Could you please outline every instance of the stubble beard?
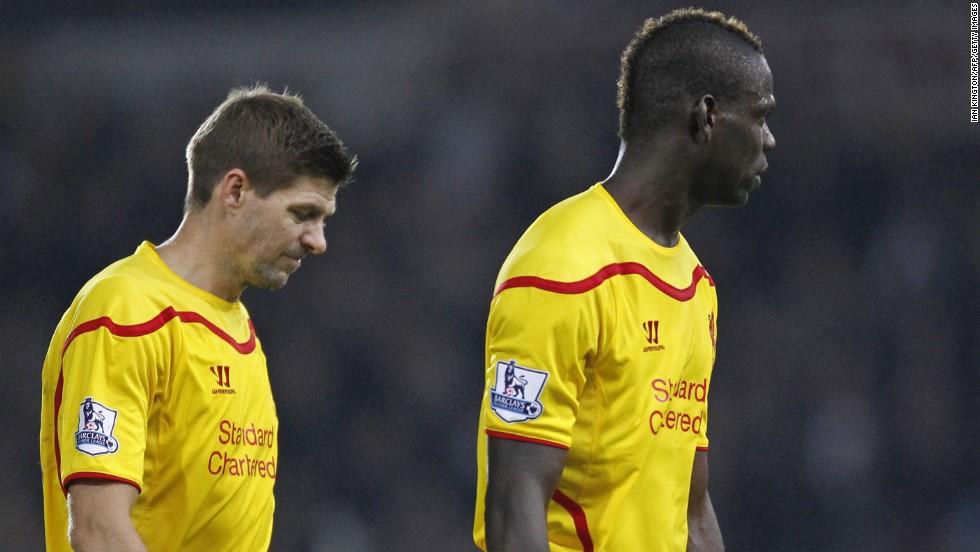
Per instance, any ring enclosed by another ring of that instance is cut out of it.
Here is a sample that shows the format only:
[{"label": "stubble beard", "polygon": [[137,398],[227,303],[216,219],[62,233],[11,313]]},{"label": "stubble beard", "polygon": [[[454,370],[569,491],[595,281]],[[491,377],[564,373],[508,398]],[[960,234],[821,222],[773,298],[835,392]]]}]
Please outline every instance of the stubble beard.
[{"label": "stubble beard", "polygon": [[288,280],[289,274],[281,270],[270,264],[263,264],[256,267],[250,280],[249,285],[262,289],[276,291],[283,288]]}]

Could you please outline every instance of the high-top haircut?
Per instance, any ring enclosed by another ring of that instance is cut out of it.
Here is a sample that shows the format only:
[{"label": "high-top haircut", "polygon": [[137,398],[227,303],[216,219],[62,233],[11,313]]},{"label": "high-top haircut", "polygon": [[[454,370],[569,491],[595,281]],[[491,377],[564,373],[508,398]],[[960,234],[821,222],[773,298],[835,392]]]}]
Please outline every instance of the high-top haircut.
[{"label": "high-top haircut", "polygon": [[744,23],[732,17],[728,18],[718,12],[707,12],[701,9],[686,8],[676,10],[660,18],[647,20],[631,41],[621,57],[621,74],[618,82],[619,138],[624,139],[644,130],[656,129],[669,120],[680,101],[698,98],[708,93],[721,102],[734,100],[743,92],[745,77],[758,57],[763,53],[760,39],[748,30]]},{"label": "high-top haircut", "polygon": [[215,187],[228,170],[239,168],[246,173],[259,197],[266,197],[278,189],[290,187],[298,177],[326,178],[338,186],[344,186],[350,181],[357,164],[357,156],[350,156],[334,132],[308,109],[300,98],[286,92],[280,94],[270,91],[264,84],[232,90],[225,101],[203,122],[190,141],[186,150],[189,178],[185,207],[186,212],[198,211],[209,202]]}]

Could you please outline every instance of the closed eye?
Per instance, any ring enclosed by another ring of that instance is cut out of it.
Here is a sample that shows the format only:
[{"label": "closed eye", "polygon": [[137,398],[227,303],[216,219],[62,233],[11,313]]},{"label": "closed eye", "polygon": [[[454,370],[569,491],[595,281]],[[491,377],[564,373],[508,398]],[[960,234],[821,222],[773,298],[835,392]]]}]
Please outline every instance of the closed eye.
[{"label": "closed eye", "polygon": [[306,222],[314,220],[320,217],[322,214],[320,211],[311,209],[295,209],[290,209],[291,215],[299,222]]}]

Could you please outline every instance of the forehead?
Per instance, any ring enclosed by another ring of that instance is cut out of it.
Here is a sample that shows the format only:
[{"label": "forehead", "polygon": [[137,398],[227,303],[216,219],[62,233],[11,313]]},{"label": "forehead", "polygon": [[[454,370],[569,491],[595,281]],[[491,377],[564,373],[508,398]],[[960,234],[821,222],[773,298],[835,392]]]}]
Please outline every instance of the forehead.
[{"label": "forehead", "polygon": [[743,93],[743,97],[747,104],[751,106],[759,106],[767,108],[774,106],[775,100],[773,90],[773,79],[771,71],[765,58],[760,55],[751,61],[746,68]]}]

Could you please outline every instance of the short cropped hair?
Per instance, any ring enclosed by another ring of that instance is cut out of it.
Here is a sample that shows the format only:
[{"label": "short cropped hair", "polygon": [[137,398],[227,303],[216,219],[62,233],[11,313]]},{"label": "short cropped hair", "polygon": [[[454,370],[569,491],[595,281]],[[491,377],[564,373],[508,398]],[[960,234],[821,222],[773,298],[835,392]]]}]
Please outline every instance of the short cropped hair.
[{"label": "short cropped hair", "polygon": [[745,24],[733,17],[729,18],[718,12],[707,12],[701,9],[685,8],[656,19],[648,19],[634,37],[622,55],[620,77],[618,82],[619,134],[621,139],[644,129],[656,129],[666,122],[679,101],[710,94],[721,101],[731,101],[743,91],[744,75],[750,68],[755,56],[763,53],[760,39],[748,30]]},{"label": "short cropped hair", "polygon": [[278,189],[289,188],[299,176],[328,179],[338,186],[344,186],[350,181],[357,164],[356,156],[351,156],[333,131],[310,111],[299,97],[285,92],[281,94],[273,92],[263,85],[233,89],[225,101],[205,120],[191,139],[186,149],[189,177],[185,208],[187,212],[200,211],[210,200],[215,186],[230,169],[239,168],[247,174],[259,197],[266,197]]}]

